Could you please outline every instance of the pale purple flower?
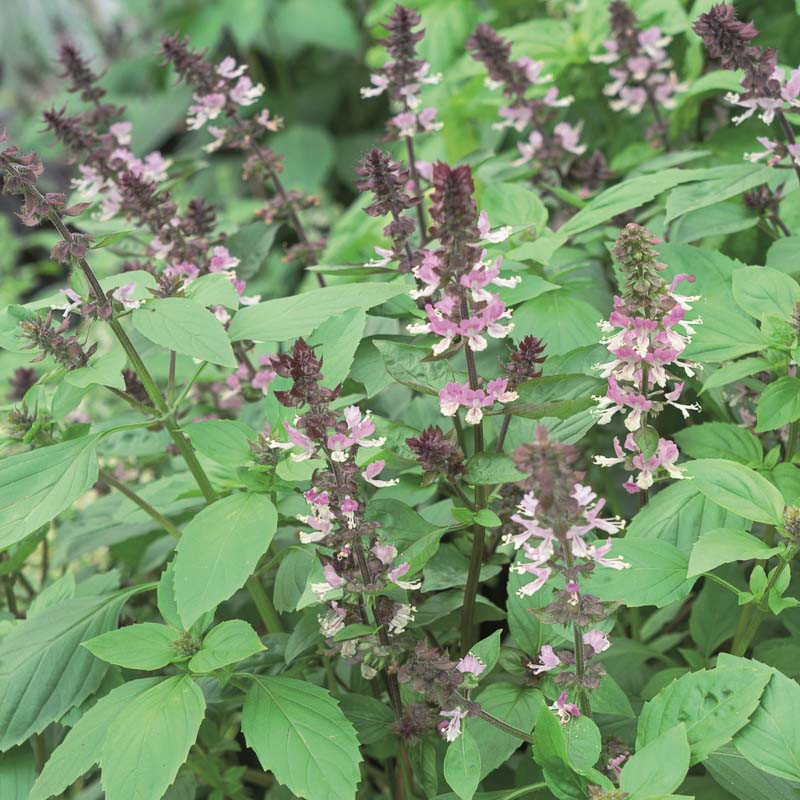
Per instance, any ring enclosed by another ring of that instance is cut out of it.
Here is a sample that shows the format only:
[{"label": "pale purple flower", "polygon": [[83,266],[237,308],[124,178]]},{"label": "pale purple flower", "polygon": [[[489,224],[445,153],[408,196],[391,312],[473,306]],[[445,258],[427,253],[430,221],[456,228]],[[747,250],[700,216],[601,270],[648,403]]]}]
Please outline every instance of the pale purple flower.
[{"label": "pale purple flower", "polygon": [[193,104],[189,106],[186,122],[187,127],[191,130],[197,130],[203,127],[209,120],[213,120],[217,118],[224,108],[226,103],[226,95],[220,91],[206,95],[195,95]]},{"label": "pale purple flower", "polygon": [[248,76],[241,76],[238,80],[234,87],[230,91],[230,97],[232,101],[242,106],[249,106],[256,102],[260,96],[264,93],[264,86],[261,84],[253,84]]},{"label": "pale purple flower", "polygon": [[236,60],[229,56],[223,59],[216,68],[216,72],[223,77],[229,79],[237,78],[243,75],[247,68],[245,65],[237,65]]},{"label": "pale purple flower", "polygon": [[462,732],[461,723],[468,715],[467,711],[459,706],[449,711],[440,710],[440,715],[445,718],[438,726],[438,730],[446,741],[451,742],[455,741]]},{"label": "pale purple flower", "polygon": [[385,460],[379,460],[367,465],[362,474],[364,480],[374,486],[379,487],[385,487],[395,485],[399,483],[399,479],[381,480],[377,477],[382,471],[386,464]]},{"label": "pale purple flower", "polygon": [[60,294],[64,295],[67,301],[59,305],[55,304],[51,306],[51,310],[58,310],[62,312],[65,317],[72,313],[79,314],[81,306],[83,305],[83,299],[71,288],[58,290]]},{"label": "pale purple flower", "polygon": [[546,644],[541,647],[539,657],[538,663],[530,662],[528,667],[534,675],[542,674],[556,668],[562,664],[561,660],[556,656],[552,646]]},{"label": "pale purple flower", "polygon": [[471,652],[469,652],[457,662],[456,669],[460,672],[466,674],[470,674],[478,678],[486,669],[486,664]]},{"label": "pale purple flower", "polygon": [[134,310],[140,307],[143,301],[133,298],[137,288],[135,283],[131,282],[117,288],[112,292],[111,297],[122,305],[125,310]]},{"label": "pale purple flower", "polygon": [[422,580],[407,581],[401,580],[410,570],[410,562],[404,562],[397,567],[389,571],[388,576],[389,581],[406,590],[418,590],[422,584]]},{"label": "pale purple flower", "polygon": [[568,696],[567,692],[563,692],[554,703],[549,706],[550,710],[554,711],[562,724],[566,724],[574,717],[579,717],[581,713],[578,707],[573,703],[568,702]]},{"label": "pale purple flower", "polygon": [[388,627],[389,633],[397,635],[403,632],[409,623],[415,619],[416,607],[408,604],[395,604],[393,616],[388,623]]},{"label": "pale purple flower", "polygon": [[582,639],[583,643],[591,647],[595,654],[601,653],[609,649],[611,644],[604,632],[600,630],[590,630],[583,634]]}]

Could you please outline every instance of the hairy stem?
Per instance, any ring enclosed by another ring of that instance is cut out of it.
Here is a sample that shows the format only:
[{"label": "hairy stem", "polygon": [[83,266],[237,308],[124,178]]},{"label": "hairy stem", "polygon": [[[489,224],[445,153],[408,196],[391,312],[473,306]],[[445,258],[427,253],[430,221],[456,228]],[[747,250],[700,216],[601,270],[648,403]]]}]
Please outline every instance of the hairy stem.
[{"label": "hairy stem", "polygon": [[405,139],[409,165],[410,174],[414,185],[414,189],[419,201],[416,207],[419,226],[420,228],[420,245],[423,246],[427,240],[426,221],[424,206],[424,199],[419,180],[419,176],[416,163],[415,151],[412,136],[406,136]]}]

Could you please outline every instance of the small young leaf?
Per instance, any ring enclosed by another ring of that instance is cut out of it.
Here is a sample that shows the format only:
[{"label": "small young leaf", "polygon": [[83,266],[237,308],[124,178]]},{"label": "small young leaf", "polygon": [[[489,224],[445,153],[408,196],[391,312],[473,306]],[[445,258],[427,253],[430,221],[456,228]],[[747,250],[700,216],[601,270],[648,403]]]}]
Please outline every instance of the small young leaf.
[{"label": "small young leaf", "polygon": [[197,673],[206,673],[243,660],[265,649],[253,628],[243,620],[229,620],[221,623],[213,628],[203,640],[201,649],[190,660],[188,666],[191,671]]},{"label": "small young leaf", "polygon": [[759,398],[756,410],[757,418],[756,432],[763,432],[778,429],[800,418],[800,378],[788,376],[779,379],[767,385]]}]

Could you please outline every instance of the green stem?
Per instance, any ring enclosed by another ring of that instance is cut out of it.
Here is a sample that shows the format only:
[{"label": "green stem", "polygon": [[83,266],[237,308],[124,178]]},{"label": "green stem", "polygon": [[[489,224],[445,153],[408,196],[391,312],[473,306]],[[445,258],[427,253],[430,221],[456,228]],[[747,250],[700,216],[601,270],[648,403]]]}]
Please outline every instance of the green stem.
[{"label": "green stem", "polygon": [[796,448],[798,437],[798,432],[800,429],[800,420],[796,420],[791,423],[785,453],[785,461],[790,464]]},{"label": "green stem", "polygon": [[250,576],[246,582],[246,587],[256,607],[268,633],[284,633],[285,631],[280,618],[271,599],[265,590],[262,583],[257,576]]},{"label": "green stem", "polygon": [[100,470],[99,475],[104,482],[118,491],[127,497],[144,511],[164,529],[168,533],[178,539],[181,535],[181,531],[167,518],[135,492],[122,482],[118,480],[105,470]]}]

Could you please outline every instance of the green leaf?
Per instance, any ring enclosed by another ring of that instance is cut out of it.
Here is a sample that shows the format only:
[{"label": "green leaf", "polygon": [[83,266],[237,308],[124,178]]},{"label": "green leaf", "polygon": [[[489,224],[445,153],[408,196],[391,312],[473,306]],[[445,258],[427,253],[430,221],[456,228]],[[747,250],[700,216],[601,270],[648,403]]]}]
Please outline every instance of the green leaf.
[{"label": "green leaf", "polygon": [[734,744],[740,753],[757,768],[780,778],[800,782],[800,686],[777,670],[755,661],[737,658],[724,653],[720,658],[720,663],[726,666],[731,665],[757,669],[759,673],[768,677],[768,682],[759,704],[749,723],[741,729],[734,739]]},{"label": "green leaf", "polygon": [[390,735],[391,727],[395,720],[392,710],[386,703],[371,696],[347,693],[340,699],[340,706],[345,715],[355,727],[359,741],[363,745],[375,744]]},{"label": "green leaf", "polygon": [[44,800],[63,791],[89,770],[98,762],[110,725],[122,713],[129,702],[159,683],[159,678],[146,678],[128,682],[117,687],[103,697],[82,716],[51,755],[37,780],[29,800]]},{"label": "green leaf", "polygon": [[743,267],[733,272],[733,294],[736,301],[744,311],[760,319],[769,314],[776,314],[785,319],[791,319],[795,303],[800,297],[800,285],[793,279],[784,273],[769,267]]},{"label": "green leaf", "polygon": [[743,800],[800,800],[800,786],[795,782],[790,782],[770,775],[756,768],[739,753],[733,745],[726,745],[704,761],[704,766],[717,784],[727,792],[719,800],[728,800],[733,797]]},{"label": "green leaf", "polygon": [[537,336],[547,342],[547,355],[561,355],[582,346],[598,343],[601,334],[596,324],[601,318],[601,313],[593,306],[582,300],[575,297],[566,288],[546,293],[527,301],[517,308],[514,313],[515,328],[512,335],[515,340],[520,340],[529,330],[535,330]]},{"label": "green leaf", "polygon": [[696,542],[689,560],[688,571],[689,578],[712,570],[717,566],[734,561],[743,561],[753,559],[765,559],[777,553],[780,548],[768,546],[764,541],[742,530],[729,528],[718,528],[706,532]]},{"label": "green leaf", "polygon": [[359,764],[361,759],[355,730],[326,690],[309,683],[289,678],[252,675],[252,684],[245,701],[242,717],[242,729],[247,743],[256,753],[264,769],[272,772],[277,780],[298,796],[314,800],[353,800],[360,778]]},{"label": "green leaf", "polygon": [[195,449],[205,456],[221,464],[234,467],[242,465],[252,460],[252,453],[248,443],[256,438],[255,432],[247,425],[239,421],[218,419],[187,424],[183,429],[189,437]]},{"label": "green leaf", "polygon": [[654,175],[643,175],[624,181],[601,192],[559,229],[559,234],[572,236],[603,223],[628,210],[639,207],[652,200],[661,193],[681,183],[697,179],[702,170],[666,169]]},{"label": "green leaf", "polygon": [[5,800],[30,800],[30,792],[36,776],[36,763],[33,751],[30,745],[23,744],[0,755],[0,796]]},{"label": "green leaf", "polygon": [[255,276],[266,260],[272,247],[276,234],[280,227],[279,223],[267,225],[261,222],[254,222],[240,228],[236,233],[226,240],[225,244],[231,255],[239,259],[240,263],[236,267],[237,277],[246,279]]},{"label": "green leaf", "polygon": [[483,191],[479,191],[477,198],[478,207],[485,211],[492,225],[532,226],[537,235],[542,233],[547,223],[548,211],[537,193],[519,183],[492,182]]},{"label": "green leaf", "polygon": [[148,670],[160,669],[170,663],[177,655],[174,645],[178,638],[178,634],[167,626],[149,622],[128,626],[102,634],[83,643],[84,647],[97,657],[109,663],[131,669]]},{"label": "green leaf", "polygon": [[604,382],[595,377],[577,374],[565,374],[561,375],[548,375],[522,383],[518,388],[518,399],[504,406],[503,412],[532,419],[540,419],[544,417],[554,417],[566,419],[597,404],[592,395],[598,392]]},{"label": "green leaf", "polygon": [[240,309],[235,316],[229,328],[229,335],[232,341],[247,339],[260,342],[278,342],[308,335],[324,321],[353,308],[369,309],[408,291],[409,286],[405,282],[391,283],[367,283],[332,286],[289,297],[276,299]]},{"label": "green leaf", "polygon": [[346,379],[365,329],[367,318],[363,308],[354,308],[328,319],[315,329],[308,342],[312,346],[319,345],[318,356],[324,360],[322,385],[332,388]]},{"label": "green leaf", "polygon": [[701,393],[724,386],[760,372],[770,370],[772,365],[763,357],[751,357],[725,365],[716,370],[705,380]]},{"label": "green leaf", "polygon": [[175,778],[196,739],[199,728],[205,714],[206,703],[201,690],[191,678],[185,675],[170,677],[150,688],[126,704],[123,713],[116,716],[109,727],[100,758],[101,775],[106,800],[157,800],[162,797]]},{"label": "green leaf", "polygon": [[187,298],[170,297],[150,301],[132,313],[132,322],[137,331],[150,341],[181,354],[226,367],[237,367],[237,362],[224,329],[213,313],[198,303]]},{"label": "green leaf", "polygon": [[757,707],[770,676],[754,668],[719,667],[715,669],[688,673],[669,684],[644,705],[638,724],[636,746],[638,750],[650,743],[679,723],[684,723],[691,751],[691,764],[701,762],[716,749],[725,744],[744,726]]},{"label": "green leaf", "polygon": [[494,512],[489,509],[484,508],[477,511],[474,517],[474,519],[477,524],[487,528],[493,528],[500,527],[503,523],[499,516]]},{"label": "green leaf", "polygon": [[489,636],[478,642],[470,648],[469,653],[477,657],[486,667],[479,678],[484,679],[492,670],[498,661],[500,653],[501,631],[497,630]]},{"label": "green leaf", "polygon": [[80,596],[64,602],[16,625],[3,638],[0,662],[0,752],[27,739],[31,734],[40,732],[49,724],[61,718],[67,711],[81,703],[97,689],[107,671],[107,665],[79,645],[83,642],[114,627],[121,609],[130,592],[123,592],[105,596]]},{"label": "green leaf", "polygon": [[91,245],[90,249],[94,250],[108,247],[125,238],[130,234],[134,232],[133,229],[128,229],[104,235],[99,238],[96,242]]},{"label": "green leaf", "polygon": [[481,766],[480,751],[474,738],[465,727],[458,738],[449,744],[444,760],[443,768],[445,779],[461,800],[472,800],[479,784],[481,775]]},{"label": "green leaf", "polygon": [[465,480],[474,485],[486,485],[516,482],[524,479],[526,475],[518,470],[509,456],[498,453],[481,452],[471,456],[466,465]]},{"label": "green leaf", "polygon": [[0,551],[21,540],[65,510],[97,481],[98,470],[96,450],[100,435],[95,434],[7,457],[0,462]]},{"label": "green leaf", "polygon": [[260,557],[267,551],[277,527],[277,513],[273,504],[265,495],[252,493],[237,493],[215,502],[198,513],[186,526],[177,546],[174,573],[175,595],[179,614],[187,628],[204,613],[231,597],[253,573]]},{"label": "green leaf", "polygon": [[737,315],[735,327],[731,325],[732,309],[718,304],[703,310],[702,314],[703,324],[698,327],[695,335],[685,351],[686,356],[698,361],[715,363],[734,359],[766,348],[767,341],[763,333],[743,316]]},{"label": "green leaf", "polygon": [[429,348],[422,347],[386,340],[374,340],[373,344],[382,356],[386,370],[395,380],[419,392],[432,395],[438,395],[439,390],[448,382],[456,380],[456,375],[449,363],[445,360],[423,361],[430,353]]},{"label": "green leaf", "polygon": [[[680,186],[672,191],[667,199],[665,223],[668,223],[689,211],[708,206],[738,195],[766,181],[770,176],[770,168],[761,165],[745,164],[711,168],[705,171],[709,179],[697,181],[685,186]],[[701,174],[704,170],[697,170]]]},{"label": "green leaf", "polygon": [[243,660],[266,649],[256,633],[248,623],[242,620],[231,620],[223,622],[216,626],[205,636],[200,651],[191,658],[188,665],[191,671],[197,673],[206,673]]},{"label": "green leaf", "polygon": [[767,385],[759,398],[756,411],[757,419],[756,432],[763,432],[778,429],[800,418],[800,378],[789,376],[785,376]]},{"label": "green leaf", "polygon": [[288,612],[295,611],[307,584],[312,567],[316,560],[316,556],[311,548],[298,545],[294,545],[289,550],[287,555],[282,559],[275,576],[273,595],[273,600],[276,610],[280,612]]},{"label": "green leaf", "polygon": [[[540,690],[518,686],[504,681],[488,685],[472,698],[488,713],[527,733],[532,730],[538,713],[545,705]],[[519,739],[494,727],[487,722],[478,718],[470,718],[469,722],[470,730],[479,747],[481,760],[481,779],[505,763],[520,746]]]},{"label": "green leaf", "polygon": [[686,463],[687,474],[693,477],[698,489],[711,500],[722,507],[753,521],[775,524],[781,524],[785,504],[779,490],[766,479],[754,471],[738,463],[721,459],[702,459]]},{"label": "green leaf", "polygon": [[691,754],[685,726],[678,724],[652,740],[647,745],[640,749],[625,763],[620,776],[620,789],[630,794],[630,800],[640,800],[660,794],[669,794],[680,786],[688,772]]},{"label": "green leaf", "polygon": [[589,583],[591,593],[608,602],[618,601],[633,607],[652,605],[660,608],[688,596],[696,579],[687,578],[688,559],[682,552],[666,541],[655,539],[614,539],[611,551],[606,558],[621,556],[624,562],[630,564],[630,568],[618,570],[599,565],[593,574]]},{"label": "green leaf", "polygon": [[210,273],[200,276],[189,283],[185,290],[185,294],[194,302],[204,307],[220,305],[234,310],[239,308],[239,296],[228,275],[224,273]]},{"label": "green leaf", "polygon": [[674,437],[682,452],[694,459],[713,458],[723,458],[745,464],[760,463],[763,456],[763,450],[759,439],[749,430],[729,423],[715,422],[708,422],[697,425],[693,425],[677,432]]},{"label": "green leaf", "polygon": [[685,480],[676,482],[655,494],[647,505],[636,514],[627,529],[625,539],[660,539],[673,545],[688,557],[697,538],[705,531],[721,527],[746,527],[747,523],[742,518],[714,503],[700,491],[695,481]]},{"label": "green leaf", "polygon": [[573,719],[563,728],[565,739],[567,761],[575,769],[582,772],[593,768],[599,759],[602,747],[601,734],[596,724],[586,716],[581,716]]}]

